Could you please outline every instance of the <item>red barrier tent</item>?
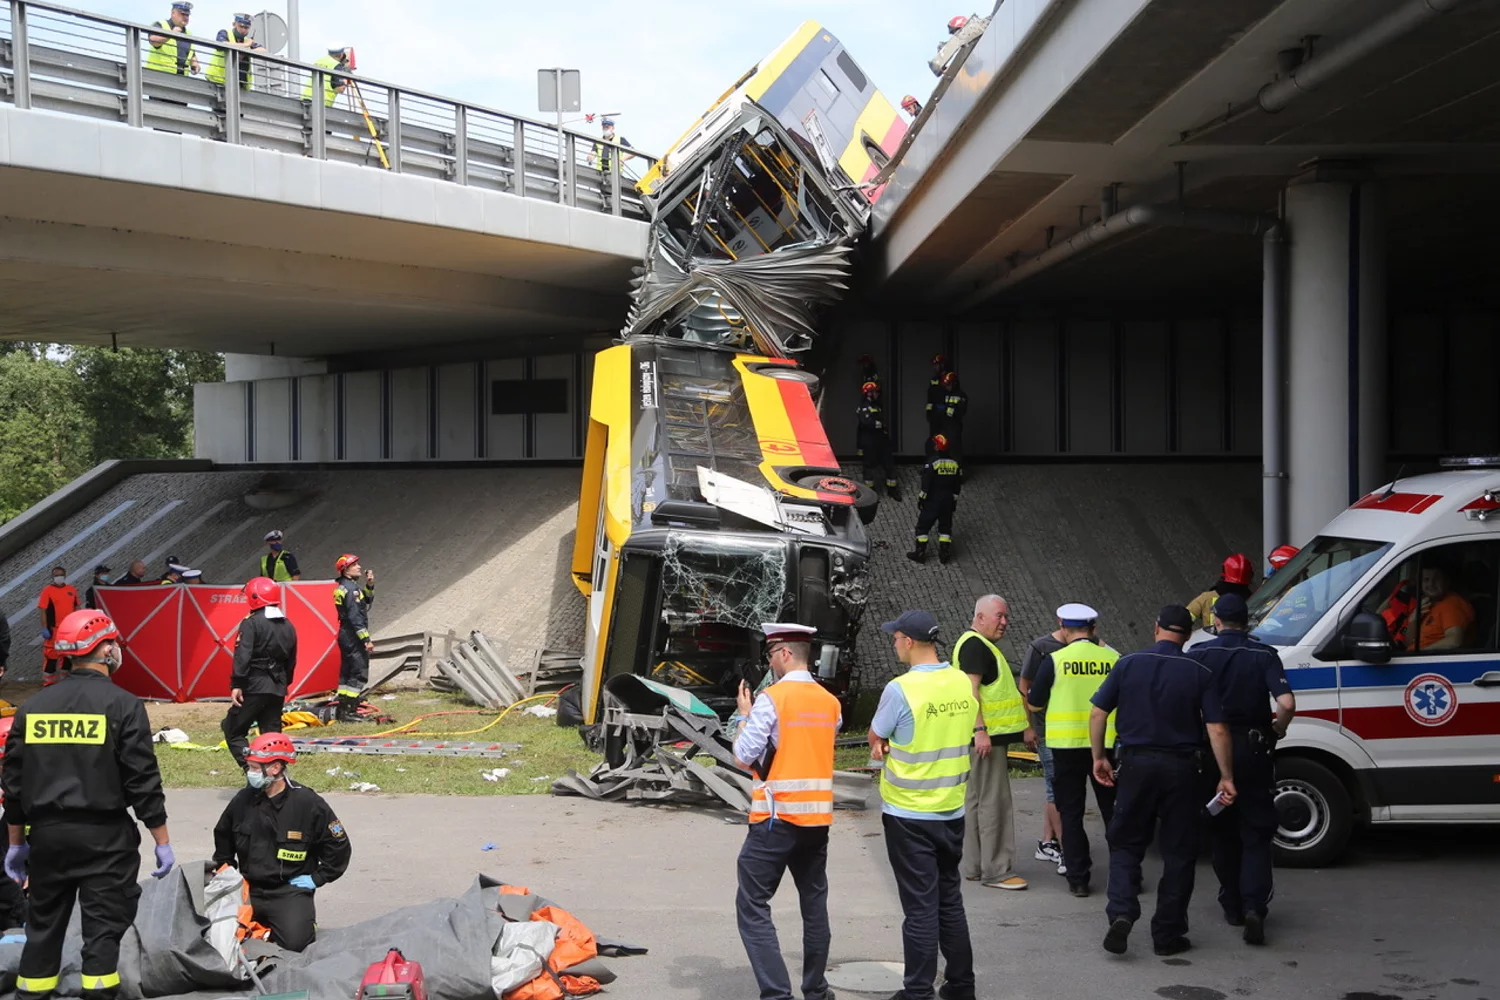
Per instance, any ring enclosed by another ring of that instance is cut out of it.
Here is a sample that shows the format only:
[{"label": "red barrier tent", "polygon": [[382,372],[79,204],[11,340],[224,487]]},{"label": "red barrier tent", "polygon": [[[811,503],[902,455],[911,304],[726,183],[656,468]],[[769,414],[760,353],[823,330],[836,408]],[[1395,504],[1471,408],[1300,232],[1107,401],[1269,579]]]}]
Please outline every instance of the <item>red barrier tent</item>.
[{"label": "red barrier tent", "polygon": [[[141,697],[182,702],[229,695],[232,659],[240,624],[249,611],[240,586],[172,585],[95,588],[104,611],[116,622],[124,640],[123,664],[113,677],[119,686]],[[282,607],[298,634],[298,656],[288,697],[333,690],[338,683],[337,620],[332,597],[333,581],[302,581],[281,583]]]}]

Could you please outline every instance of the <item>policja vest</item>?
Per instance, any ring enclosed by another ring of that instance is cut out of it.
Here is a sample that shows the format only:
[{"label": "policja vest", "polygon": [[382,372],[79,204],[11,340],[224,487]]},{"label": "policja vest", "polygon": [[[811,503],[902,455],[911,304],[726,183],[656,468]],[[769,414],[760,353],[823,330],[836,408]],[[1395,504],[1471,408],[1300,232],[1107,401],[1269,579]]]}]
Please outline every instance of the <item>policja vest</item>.
[{"label": "policja vest", "polygon": [[995,644],[976,631],[970,630],[962,634],[953,647],[952,662],[956,665],[960,664],[960,651],[966,641],[978,640],[993,654],[997,667],[997,677],[992,683],[979,687],[980,705],[988,735],[1000,735],[1023,732],[1029,726],[1023,700],[1004,655]]},{"label": "policja vest", "polygon": [[146,57],[146,67],[151,70],[178,75],[188,75],[191,71],[192,44],[187,39],[184,32],[173,31],[169,21],[155,21],[153,27],[159,28],[166,39],[160,47],[148,46]]},{"label": "policja vest", "polygon": [[[221,85],[225,84],[228,55],[227,49],[215,48],[212,53],[205,71],[206,77],[211,81]],[[239,66],[240,82],[242,89],[251,89],[253,82],[253,72],[250,66],[250,49],[240,49]],[[228,30],[229,40],[234,41],[241,41],[231,26]]]},{"label": "policja vest", "polygon": [[[1089,720],[1092,709],[1091,698],[1112,670],[1120,655],[1115,649],[1086,639],[1078,639],[1051,654],[1054,666],[1055,676],[1046,710],[1046,743],[1053,749],[1090,749]],[[1108,717],[1105,738],[1105,749],[1112,747],[1116,741],[1115,713],[1111,712]]]},{"label": "policja vest", "polygon": [[286,569],[283,551],[275,553],[267,553],[261,557],[261,575],[279,583],[292,581],[292,574]]},{"label": "policja vest", "polygon": [[914,732],[909,744],[890,743],[881,777],[882,800],[897,808],[923,813],[944,813],[963,808],[970,767],[969,752],[977,709],[969,677],[957,668],[945,667],[936,670],[907,672],[894,680],[905,696],[914,719]]},{"label": "policja vest", "polygon": [[840,713],[839,700],[816,682],[782,680],[770,685],[765,692],[776,708],[778,739],[766,779],[753,787],[749,819],[752,824],[774,818],[802,826],[828,826],[832,823],[834,748]]},{"label": "policja vest", "polygon": [[[326,55],[315,61],[314,65],[325,70],[322,76],[324,102],[325,106],[332,106],[337,96],[337,92],[334,87],[335,75],[332,71],[338,69],[339,63],[337,57]],[[309,72],[307,81],[303,84],[302,99],[308,101],[312,100],[313,74]]]}]

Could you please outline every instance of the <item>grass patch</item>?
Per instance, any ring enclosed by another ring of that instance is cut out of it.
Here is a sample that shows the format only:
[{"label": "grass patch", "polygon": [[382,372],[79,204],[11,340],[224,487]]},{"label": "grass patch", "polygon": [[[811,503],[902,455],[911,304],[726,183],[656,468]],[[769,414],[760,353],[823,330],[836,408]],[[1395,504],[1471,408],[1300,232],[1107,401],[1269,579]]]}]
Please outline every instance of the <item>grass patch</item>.
[{"label": "grass patch", "polygon": [[[297,782],[321,792],[347,790],[355,781],[376,784],[381,792],[472,795],[550,794],[551,779],[562,775],[570,767],[585,773],[600,759],[586,749],[575,729],[558,727],[552,718],[541,719],[516,710],[501,723],[469,738],[474,740],[522,744],[502,759],[481,757],[431,757],[416,755],[372,755],[318,752],[301,754],[291,773]],[[226,749],[202,751],[176,749],[158,744],[157,757],[168,788],[237,788],[244,778]],[[185,730],[194,744],[216,746],[223,738],[217,726],[228,706],[213,704],[148,706],[154,728],[169,726]],[[429,690],[400,691],[394,700],[373,702],[397,719],[396,726],[425,714],[474,708],[462,698]],[[480,713],[423,720],[417,730],[441,735],[415,736],[411,739],[434,740],[487,725],[500,713]],[[364,724],[342,724],[296,731],[288,735],[328,737],[369,736],[395,727]],[[485,781],[480,772],[505,767],[510,775],[497,781]]]}]

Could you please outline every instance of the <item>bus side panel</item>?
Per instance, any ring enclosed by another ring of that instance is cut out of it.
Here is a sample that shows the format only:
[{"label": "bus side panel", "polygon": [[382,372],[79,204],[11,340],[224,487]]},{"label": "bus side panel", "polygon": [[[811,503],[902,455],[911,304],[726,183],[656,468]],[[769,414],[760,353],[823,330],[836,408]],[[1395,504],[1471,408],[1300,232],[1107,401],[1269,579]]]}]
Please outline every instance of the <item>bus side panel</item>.
[{"label": "bus side panel", "polygon": [[593,587],[591,579],[595,547],[598,535],[598,519],[604,515],[601,508],[604,486],[605,458],[608,439],[608,427],[590,418],[588,428],[571,567],[573,580],[585,597],[591,594]]}]

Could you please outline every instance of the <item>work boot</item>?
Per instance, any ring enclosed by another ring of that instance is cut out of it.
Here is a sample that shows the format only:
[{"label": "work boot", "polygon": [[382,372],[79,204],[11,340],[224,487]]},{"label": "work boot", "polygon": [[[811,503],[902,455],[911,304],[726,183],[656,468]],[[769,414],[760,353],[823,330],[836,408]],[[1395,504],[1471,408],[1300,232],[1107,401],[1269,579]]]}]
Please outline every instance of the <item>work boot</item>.
[{"label": "work boot", "polygon": [[906,554],[908,558],[917,563],[924,563],[926,558],[926,541],[918,541],[914,543],[914,549]]},{"label": "work boot", "polygon": [[1103,942],[1104,949],[1112,954],[1122,954],[1126,951],[1129,935],[1133,927],[1133,922],[1126,918],[1121,917],[1112,921]]},{"label": "work boot", "polygon": [[940,541],[939,546],[939,558],[941,563],[946,564],[949,562],[952,556],[952,542],[948,541]]},{"label": "work boot", "polygon": [[901,488],[899,482],[895,480],[887,480],[886,485],[888,497],[897,502],[902,502],[902,497]]}]

